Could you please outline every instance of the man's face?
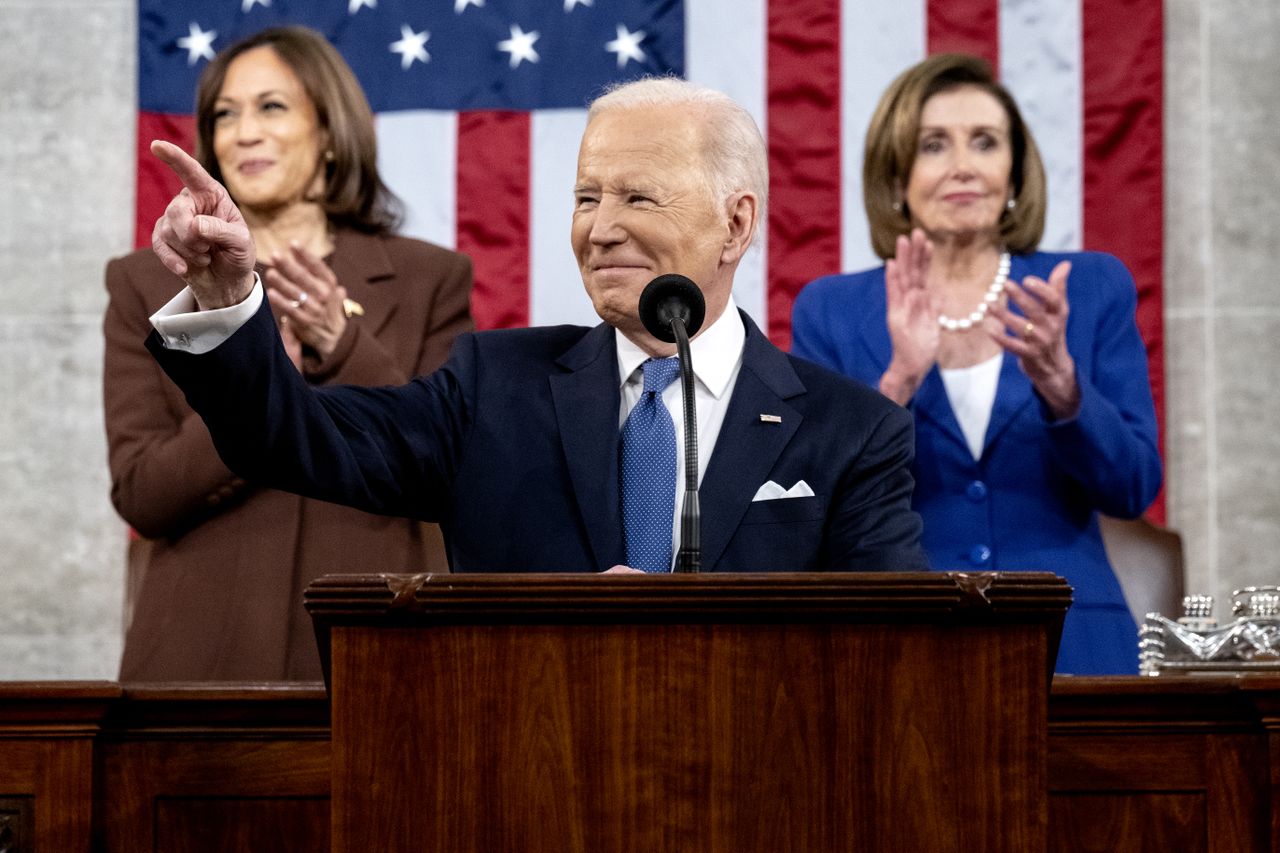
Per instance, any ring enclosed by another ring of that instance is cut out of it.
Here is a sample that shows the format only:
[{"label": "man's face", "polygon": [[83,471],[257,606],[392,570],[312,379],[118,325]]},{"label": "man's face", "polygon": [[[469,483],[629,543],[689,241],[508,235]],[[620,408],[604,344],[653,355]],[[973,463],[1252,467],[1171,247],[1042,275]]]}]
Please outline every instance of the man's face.
[{"label": "man's face", "polygon": [[579,152],[571,241],[586,288],[598,315],[646,349],[662,346],[645,333],[636,313],[641,290],[656,276],[667,273],[683,274],[698,284],[707,300],[707,325],[722,312],[730,293],[734,263],[726,264],[730,230],[728,212],[715,199],[704,174],[700,125],[696,114],[670,108],[642,107],[607,111],[591,121],[584,135]]}]

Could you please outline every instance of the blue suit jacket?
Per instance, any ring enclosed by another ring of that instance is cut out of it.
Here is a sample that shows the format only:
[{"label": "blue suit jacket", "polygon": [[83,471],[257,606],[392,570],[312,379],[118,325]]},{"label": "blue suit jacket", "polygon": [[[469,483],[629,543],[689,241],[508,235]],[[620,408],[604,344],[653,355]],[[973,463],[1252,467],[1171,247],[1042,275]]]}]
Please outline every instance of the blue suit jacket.
[{"label": "blue suit jacket", "polygon": [[[154,333],[147,345],[207,423],[225,463],[242,476],[278,488],[374,511],[441,522],[454,571],[597,571],[625,561],[618,488],[619,385],[613,328],[568,326],[480,333],[460,337],[445,367],[400,387],[310,389],[283,354],[266,302],[253,319],[211,353],[198,356],[166,349]],[[864,386],[782,353],[743,315],[748,330],[741,370],[700,490],[704,571],[921,570],[927,565],[919,545],[920,519],[910,508],[912,424],[906,412]],[[814,497],[752,502],[757,489],[770,478],[787,489],[802,478],[813,488]],[[761,414],[779,415],[782,423],[762,422]]]},{"label": "blue suit jacket", "polygon": [[[1075,589],[1075,602],[1067,618],[1058,664],[1059,671],[1083,673],[1137,672],[1136,629],[1104,550],[1095,512],[1122,517],[1137,517],[1156,496],[1161,480],[1156,423],[1144,350],[1135,322],[1136,289],[1125,267],[1112,256],[1096,253],[1037,253],[1012,258],[1011,278],[1044,277],[1064,258],[1074,262],[1068,283],[1067,346],[1074,360],[1081,394],[1081,412],[1069,421],[1055,423],[1012,356],[1005,354],[981,460],[973,460],[935,366],[909,404],[916,421],[915,495],[913,503],[925,521],[923,541],[934,569],[1045,570],[1065,575]],[[873,385],[878,383],[893,353],[885,319],[884,270],[880,268],[856,274],[831,276],[808,284],[794,305],[792,352]]]}]

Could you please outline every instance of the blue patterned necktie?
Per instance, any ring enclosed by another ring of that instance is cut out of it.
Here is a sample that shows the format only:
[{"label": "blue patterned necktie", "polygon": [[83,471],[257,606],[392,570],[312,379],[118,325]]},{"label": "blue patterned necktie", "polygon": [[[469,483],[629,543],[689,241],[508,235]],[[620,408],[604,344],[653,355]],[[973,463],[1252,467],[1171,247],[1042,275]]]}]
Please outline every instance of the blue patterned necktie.
[{"label": "blue patterned necktie", "polygon": [[670,569],[677,461],[674,425],[670,414],[662,400],[662,392],[678,377],[679,363],[676,357],[662,359],[649,359],[642,364],[644,380],[643,393],[623,424],[619,449],[621,503],[625,540],[627,565],[648,572],[666,572]]}]

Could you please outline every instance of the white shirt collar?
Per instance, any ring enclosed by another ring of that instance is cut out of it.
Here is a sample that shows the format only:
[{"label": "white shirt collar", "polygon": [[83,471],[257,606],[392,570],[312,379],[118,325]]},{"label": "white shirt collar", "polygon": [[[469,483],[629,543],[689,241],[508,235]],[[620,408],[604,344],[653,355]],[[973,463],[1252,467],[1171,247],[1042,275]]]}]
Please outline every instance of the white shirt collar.
[{"label": "white shirt collar", "polygon": [[[728,386],[741,359],[745,344],[746,330],[731,294],[724,310],[714,323],[690,342],[691,357],[696,378],[714,398],[719,399],[729,390]],[[615,334],[620,387],[626,384],[642,363],[651,356],[622,334]]]}]

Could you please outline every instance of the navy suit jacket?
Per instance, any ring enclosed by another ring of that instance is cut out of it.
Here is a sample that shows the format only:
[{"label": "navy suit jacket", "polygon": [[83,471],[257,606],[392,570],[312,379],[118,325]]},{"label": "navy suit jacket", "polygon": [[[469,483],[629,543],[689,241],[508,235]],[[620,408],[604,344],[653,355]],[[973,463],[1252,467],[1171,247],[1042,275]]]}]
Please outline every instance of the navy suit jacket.
[{"label": "navy suit jacket", "polygon": [[[279,488],[372,511],[440,522],[454,571],[597,571],[625,561],[618,483],[619,384],[613,328],[567,326],[488,332],[460,336],[444,368],[399,387],[307,387],[284,354],[265,300],[262,309],[227,341],[204,356],[167,349],[153,332],[147,346],[207,423],[225,463],[242,476]],[[911,508],[913,437],[910,414],[867,387],[777,350],[744,314],[747,333],[742,367],[700,489],[704,571],[924,570],[920,519]],[[787,489],[803,478],[815,496],[752,502],[757,489],[770,479]],[[761,414],[777,415],[781,423],[763,421]]]},{"label": "navy suit jacket", "polygon": [[[1081,674],[1131,673],[1137,670],[1137,630],[1104,549],[1096,517],[1099,511],[1118,517],[1137,517],[1154,500],[1162,479],[1155,412],[1147,371],[1147,356],[1135,322],[1136,288],[1121,261],[1104,253],[1036,253],[1013,256],[1010,278],[1047,277],[1058,261],[1069,260],[1067,346],[1075,363],[1081,403],[1076,417],[1055,422],[1012,355],[1005,353],[981,459],[973,459],[936,366],[930,371],[909,406],[916,420],[915,507],[926,521],[923,543],[935,570],[1055,571],[1069,579],[1076,599],[1066,619],[1058,664],[1059,671]],[[866,382],[878,382],[890,362],[892,347],[886,323],[884,267],[859,273],[827,277],[808,284],[796,301],[793,317],[794,353]]]}]

